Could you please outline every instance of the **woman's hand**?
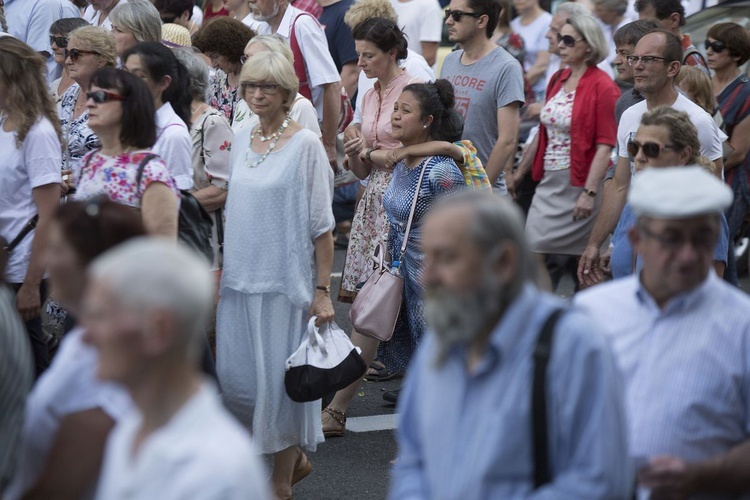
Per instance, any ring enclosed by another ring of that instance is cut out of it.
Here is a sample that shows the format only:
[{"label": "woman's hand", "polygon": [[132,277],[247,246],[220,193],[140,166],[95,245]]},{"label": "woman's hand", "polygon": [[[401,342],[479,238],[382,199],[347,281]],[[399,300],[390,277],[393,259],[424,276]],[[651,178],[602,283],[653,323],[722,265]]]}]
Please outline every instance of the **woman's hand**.
[{"label": "woman's hand", "polygon": [[396,163],[407,158],[406,152],[405,148],[401,147],[403,148],[398,148],[388,151],[386,155],[386,168],[393,169]]},{"label": "woman's hand", "polygon": [[309,313],[310,317],[317,316],[315,324],[319,327],[334,320],[334,310],[329,293],[321,290],[316,290],[314,298]]},{"label": "woman's hand", "polygon": [[584,191],[579,196],[574,209],[573,216],[573,220],[579,220],[587,218],[592,214],[594,206],[594,198],[590,196]]},{"label": "woman's hand", "polygon": [[67,169],[62,171],[61,186],[61,191],[63,196],[67,195],[70,191],[75,189],[75,183],[72,170]]},{"label": "woman's hand", "polygon": [[365,147],[365,140],[361,137],[354,137],[344,143],[345,150],[345,154],[349,157],[356,157],[360,155],[364,151]]}]

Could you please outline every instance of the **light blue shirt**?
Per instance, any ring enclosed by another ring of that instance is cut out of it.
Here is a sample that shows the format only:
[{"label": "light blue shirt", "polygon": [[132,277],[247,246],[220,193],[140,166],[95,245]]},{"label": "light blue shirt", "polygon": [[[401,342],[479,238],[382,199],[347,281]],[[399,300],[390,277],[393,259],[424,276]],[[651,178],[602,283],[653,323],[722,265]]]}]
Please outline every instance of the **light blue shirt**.
[{"label": "light blue shirt", "polygon": [[743,292],[719,279],[713,271],[709,271],[707,279],[699,286],[670,300],[662,310],[642,286],[638,276],[627,277],[594,287],[575,296],[574,303],[588,311],[600,325],[610,341],[625,382],[630,432],[631,454],[639,459],[669,454],[691,462],[726,453],[729,449],[747,440],[750,434],[750,298]]},{"label": "light blue shirt", "polygon": [[554,481],[533,492],[533,452],[531,418],[532,353],[542,325],[554,308],[563,306],[562,302],[528,284],[506,312],[493,332],[484,358],[474,373],[467,372],[467,350],[463,347],[454,348],[441,366],[436,365],[437,341],[432,333],[427,335],[416,355],[399,399],[401,416],[398,431],[399,457],[394,467],[390,495],[393,500],[431,499],[479,500],[494,499],[628,499],[634,476],[628,454],[623,396],[615,362],[603,336],[596,334],[592,322],[578,310],[568,310],[560,319],[555,330],[552,355],[547,371],[547,397],[551,471]]}]

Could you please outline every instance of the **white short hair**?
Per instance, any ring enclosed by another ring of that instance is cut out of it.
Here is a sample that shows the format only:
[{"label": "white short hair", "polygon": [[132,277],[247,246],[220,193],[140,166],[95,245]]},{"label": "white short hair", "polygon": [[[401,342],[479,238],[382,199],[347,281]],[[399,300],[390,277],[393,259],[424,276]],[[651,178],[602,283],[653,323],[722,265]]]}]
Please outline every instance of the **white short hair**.
[{"label": "white short hair", "polygon": [[555,14],[562,16],[567,19],[568,18],[584,15],[590,15],[592,14],[590,10],[582,4],[570,1],[558,4]]},{"label": "white short hair", "polygon": [[103,283],[123,306],[143,314],[156,310],[166,310],[173,314],[177,329],[177,342],[187,346],[191,354],[199,353],[203,343],[213,308],[214,293],[213,276],[206,260],[193,251],[176,243],[156,237],[144,237],[131,240],[108,251],[94,261],[89,268],[90,277]]}]

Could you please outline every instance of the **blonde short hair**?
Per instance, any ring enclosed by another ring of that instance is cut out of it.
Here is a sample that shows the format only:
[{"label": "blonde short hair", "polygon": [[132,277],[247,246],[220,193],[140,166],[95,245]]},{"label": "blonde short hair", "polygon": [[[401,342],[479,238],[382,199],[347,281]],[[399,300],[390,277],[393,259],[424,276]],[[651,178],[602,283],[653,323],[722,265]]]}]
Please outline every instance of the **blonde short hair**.
[{"label": "blonde short hair", "polygon": [[110,32],[102,28],[93,26],[83,26],[72,31],[68,37],[72,40],[73,38],[87,45],[89,50],[93,51],[98,53],[100,58],[104,60],[107,66],[115,67],[117,59],[115,40]]},{"label": "blonde short hair", "polygon": [[344,17],[344,21],[352,30],[357,26],[369,18],[385,18],[397,24],[398,18],[397,14],[389,0],[360,0],[351,5]]},{"label": "blonde short hair", "polygon": [[695,67],[687,65],[682,65],[674,82],[682,89],[689,94],[689,98],[711,115],[713,115],[717,106],[717,102],[713,92],[713,87],[711,78],[701,70]]},{"label": "blonde short hair", "polygon": [[[249,59],[244,65],[240,73],[240,83],[255,82],[271,82],[279,85],[283,91],[287,94],[283,105],[287,113],[292,107],[297,95],[299,84],[299,80],[295,73],[292,63],[280,53],[269,51],[258,54]],[[245,93],[242,89],[242,97],[245,98]]]},{"label": "blonde short hair", "polygon": [[261,44],[269,51],[283,55],[291,64],[294,64],[294,56],[288,42],[282,37],[276,34],[270,35],[259,35],[253,38],[247,43],[246,48],[256,44]]}]

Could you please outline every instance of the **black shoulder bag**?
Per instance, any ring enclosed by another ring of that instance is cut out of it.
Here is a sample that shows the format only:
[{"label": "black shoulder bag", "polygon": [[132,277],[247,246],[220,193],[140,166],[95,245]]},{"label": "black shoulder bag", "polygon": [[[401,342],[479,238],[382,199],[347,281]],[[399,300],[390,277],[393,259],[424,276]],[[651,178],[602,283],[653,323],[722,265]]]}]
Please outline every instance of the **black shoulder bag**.
[{"label": "black shoulder bag", "polygon": [[[200,254],[206,257],[209,262],[213,262],[214,253],[211,243],[213,221],[209,215],[194,196],[188,190],[180,190],[181,196],[179,214],[178,239]],[[148,162],[158,156],[154,154],[147,154],[139,165],[136,180],[137,189],[139,193],[143,172]]]},{"label": "black shoulder bag", "polygon": [[538,489],[551,481],[551,477],[549,463],[548,432],[546,400],[546,380],[547,366],[552,353],[553,342],[553,333],[557,322],[564,309],[556,309],[550,315],[545,322],[537,340],[533,355],[534,368],[532,390],[532,430],[534,465],[534,490]]}]

